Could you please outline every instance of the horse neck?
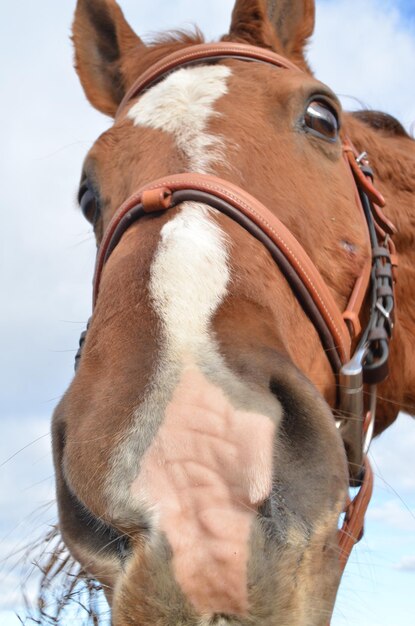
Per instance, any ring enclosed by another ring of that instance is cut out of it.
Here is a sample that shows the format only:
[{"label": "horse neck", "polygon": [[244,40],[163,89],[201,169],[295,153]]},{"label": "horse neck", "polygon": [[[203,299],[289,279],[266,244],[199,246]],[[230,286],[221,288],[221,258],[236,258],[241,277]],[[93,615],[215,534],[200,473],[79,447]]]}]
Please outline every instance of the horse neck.
[{"label": "horse neck", "polygon": [[347,132],[358,149],[367,151],[376,176],[376,184],[385,197],[386,201],[385,213],[399,229],[394,238],[399,257],[398,281],[396,287],[397,313],[395,333],[391,346],[390,377],[379,390],[380,401],[379,405],[377,429],[379,433],[393,422],[400,410],[415,414],[415,361],[413,357],[415,353],[415,185],[415,141],[407,137],[374,129],[348,115],[347,120]]}]

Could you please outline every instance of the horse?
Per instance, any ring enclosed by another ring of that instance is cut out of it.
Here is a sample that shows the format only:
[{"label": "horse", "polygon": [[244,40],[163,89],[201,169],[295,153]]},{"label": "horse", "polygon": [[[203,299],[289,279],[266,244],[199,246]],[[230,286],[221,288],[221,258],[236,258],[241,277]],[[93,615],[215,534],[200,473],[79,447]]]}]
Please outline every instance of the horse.
[{"label": "horse", "polygon": [[[73,25],[76,69],[86,97],[95,108],[115,120],[89,150],[83,166],[78,199],[84,216],[93,226],[98,247],[93,314],[81,343],[74,379],[54,412],[52,432],[60,533],[73,558],[104,588],[114,625],[323,626],[330,620],[345,560],[362,533],[364,513],[371,495],[372,476],[366,453],[372,435],[379,435],[395,420],[401,408],[415,414],[415,295],[414,142],[395,118],[376,112],[345,113],[332,89],[315,79],[304,53],[315,26],[314,0],[235,0],[229,32],[217,44],[206,44],[200,32],[167,34],[146,45],[131,28],[115,0],[78,0]],[[350,500],[349,485],[360,488],[355,499]]]}]

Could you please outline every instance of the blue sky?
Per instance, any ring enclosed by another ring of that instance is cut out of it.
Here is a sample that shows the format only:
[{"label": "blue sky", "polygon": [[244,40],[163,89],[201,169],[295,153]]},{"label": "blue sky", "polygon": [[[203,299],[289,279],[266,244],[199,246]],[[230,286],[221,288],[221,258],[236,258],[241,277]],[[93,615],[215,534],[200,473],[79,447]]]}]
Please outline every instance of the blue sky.
[{"label": "blue sky", "polygon": [[[82,160],[91,143],[108,125],[108,121],[87,104],[73,70],[69,32],[75,1],[43,0],[42,4],[27,2],[9,3],[0,26],[3,51],[0,59],[3,93],[0,103],[3,124],[0,160],[2,221],[1,278],[4,297],[0,309],[2,360],[0,364],[2,381],[0,416],[0,626],[14,626],[19,623],[13,615],[21,603],[19,588],[22,573],[12,568],[18,549],[55,519],[52,470],[50,460],[48,424],[52,410],[71,378],[78,337],[90,313],[94,245],[92,233],[75,208],[75,197]],[[395,622],[405,626],[413,626],[415,611],[415,424],[406,415],[372,447],[377,481],[375,495],[369,511],[366,536],[354,554],[343,581],[332,626],[389,626]],[[357,107],[355,98],[371,107],[386,110],[400,118],[408,129],[415,119],[415,8],[413,1],[370,0],[323,0],[318,3],[317,30],[309,55],[317,76],[341,94],[346,108]],[[129,20],[140,34],[197,22],[210,39],[226,31],[233,2],[229,0],[194,0],[164,1],[124,0],[121,4]]]},{"label": "blue sky", "polygon": [[413,19],[415,18],[415,6],[412,0],[399,0],[397,4],[401,13],[406,17]]}]

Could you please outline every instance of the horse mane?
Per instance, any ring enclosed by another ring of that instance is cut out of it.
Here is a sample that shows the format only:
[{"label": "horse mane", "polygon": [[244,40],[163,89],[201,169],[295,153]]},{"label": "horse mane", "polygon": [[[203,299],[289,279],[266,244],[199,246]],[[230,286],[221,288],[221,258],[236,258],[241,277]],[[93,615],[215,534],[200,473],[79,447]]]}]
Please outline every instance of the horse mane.
[{"label": "horse mane", "polygon": [[128,88],[128,79],[131,83],[135,79],[151,66],[159,61],[169,54],[181,49],[187,46],[192,45],[205,43],[205,39],[201,31],[195,25],[190,29],[186,30],[182,29],[172,30],[160,33],[154,33],[149,35],[144,42],[146,47],[140,46],[132,49],[126,57],[124,65],[125,76],[128,77],[127,86]]},{"label": "horse mane", "polygon": [[146,44],[152,47],[163,45],[186,44],[191,45],[205,43],[205,39],[203,34],[199,28],[194,24],[190,29],[175,29],[167,31],[150,34],[145,39]]},{"label": "horse mane", "polygon": [[361,121],[372,128],[393,136],[402,137],[413,139],[408,133],[400,122],[396,118],[389,114],[379,111],[365,109],[367,110],[356,111],[352,113],[353,117]]}]

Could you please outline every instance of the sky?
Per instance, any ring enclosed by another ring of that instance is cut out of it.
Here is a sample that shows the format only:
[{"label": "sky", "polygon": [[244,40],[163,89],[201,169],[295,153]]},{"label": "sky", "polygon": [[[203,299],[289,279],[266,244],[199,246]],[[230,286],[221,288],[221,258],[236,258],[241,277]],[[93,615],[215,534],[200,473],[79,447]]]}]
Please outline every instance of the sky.
[{"label": "sky", "polygon": [[[83,157],[96,137],[109,126],[109,120],[88,105],[72,67],[72,53],[69,35],[75,0],[34,2],[23,0],[7,4],[0,26],[2,94],[0,106],[2,124],[0,160],[1,255],[0,274],[3,296],[0,308],[1,359],[0,450],[0,626],[15,626],[19,623],[15,614],[21,610],[20,582],[27,572],[18,569],[19,550],[55,521],[53,473],[50,457],[49,422],[52,410],[73,376],[73,360],[80,334],[90,313],[92,274],[95,248],[91,230],[76,208],[75,198]],[[342,582],[332,626],[389,626],[393,623],[409,626],[415,625],[415,423],[405,414],[373,445],[371,454],[376,474],[375,495],[368,513],[365,537],[352,556]],[[415,120],[415,8],[413,0],[322,0],[317,3],[317,28],[308,54],[317,77],[331,86],[342,98],[345,108],[368,107],[387,111],[398,117],[409,131]],[[125,0],[120,4],[139,35],[197,23],[210,40],[227,31],[233,0],[151,0]]]}]

